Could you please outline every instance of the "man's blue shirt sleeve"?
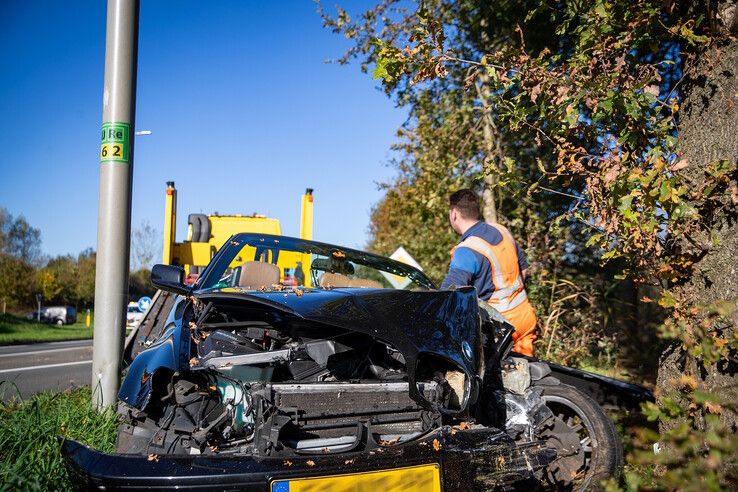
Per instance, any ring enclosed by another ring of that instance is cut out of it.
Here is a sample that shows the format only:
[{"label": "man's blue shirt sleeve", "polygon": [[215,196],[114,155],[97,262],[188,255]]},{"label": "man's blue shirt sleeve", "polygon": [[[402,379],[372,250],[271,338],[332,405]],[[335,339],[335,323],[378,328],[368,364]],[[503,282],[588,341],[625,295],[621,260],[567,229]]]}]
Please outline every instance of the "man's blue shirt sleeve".
[{"label": "man's blue shirt sleeve", "polygon": [[463,247],[458,247],[454,252],[447,276],[443,281],[441,285],[442,290],[448,289],[452,286],[468,286],[473,285],[473,277],[479,270],[480,266],[477,257],[470,249]]}]

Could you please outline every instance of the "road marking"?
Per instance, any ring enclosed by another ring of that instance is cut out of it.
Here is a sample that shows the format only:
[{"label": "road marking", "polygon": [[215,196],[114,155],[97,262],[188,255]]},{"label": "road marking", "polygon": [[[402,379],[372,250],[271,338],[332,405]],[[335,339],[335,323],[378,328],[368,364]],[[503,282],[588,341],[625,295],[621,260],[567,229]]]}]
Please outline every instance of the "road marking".
[{"label": "road marking", "polygon": [[0,346],[0,350],[4,349],[21,348],[29,347],[48,346],[53,346],[60,345],[64,346],[69,345],[76,344],[81,347],[88,346],[92,346],[92,339],[84,339],[80,340],[69,340],[65,341],[45,342],[31,343],[27,344],[9,345]]},{"label": "road marking", "polygon": [[19,372],[23,371],[40,369],[44,369],[85,364],[91,364],[92,362],[90,359],[85,361],[81,361],[64,363],[51,364],[18,368],[0,370],[0,374],[12,372]]},{"label": "road marking", "polygon": [[5,357],[18,356],[39,354],[52,353],[66,351],[80,350],[82,349],[93,348],[86,346],[82,346],[78,347],[74,347],[55,349],[44,350],[25,352],[19,352],[3,354],[0,354],[0,357]]}]

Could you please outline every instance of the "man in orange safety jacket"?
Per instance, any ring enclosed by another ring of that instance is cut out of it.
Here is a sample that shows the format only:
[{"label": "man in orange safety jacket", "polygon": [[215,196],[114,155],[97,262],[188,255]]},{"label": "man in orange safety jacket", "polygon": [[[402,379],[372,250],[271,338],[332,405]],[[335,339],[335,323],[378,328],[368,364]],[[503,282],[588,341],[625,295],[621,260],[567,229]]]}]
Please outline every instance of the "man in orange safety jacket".
[{"label": "man in orange safety jacket", "polygon": [[514,239],[508,229],[498,224],[490,224],[480,221],[479,198],[471,189],[461,189],[450,195],[449,218],[452,227],[461,237],[461,241],[451,250],[452,258],[448,274],[442,283],[441,289],[447,289],[453,286],[474,286],[479,297],[500,312],[516,329],[513,335],[514,345],[513,350],[521,354],[534,356],[533,342],[536,338],[536,316],[533,308],[528,299],[524,286],[528,265],[521,248]]}]

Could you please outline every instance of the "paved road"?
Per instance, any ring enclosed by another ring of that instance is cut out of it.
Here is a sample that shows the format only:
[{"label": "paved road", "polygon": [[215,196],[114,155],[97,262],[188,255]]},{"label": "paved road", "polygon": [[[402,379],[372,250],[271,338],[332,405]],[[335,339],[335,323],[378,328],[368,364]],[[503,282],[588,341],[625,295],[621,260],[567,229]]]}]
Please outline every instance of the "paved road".
[{"label": "paved road", "polygon": [[0,397],[4,401],[21,396],[24,400],[37,393],[52,389],[61,390],[90,384],[92,362],[92,340],[57,342],[7,346],[0,347]]}]

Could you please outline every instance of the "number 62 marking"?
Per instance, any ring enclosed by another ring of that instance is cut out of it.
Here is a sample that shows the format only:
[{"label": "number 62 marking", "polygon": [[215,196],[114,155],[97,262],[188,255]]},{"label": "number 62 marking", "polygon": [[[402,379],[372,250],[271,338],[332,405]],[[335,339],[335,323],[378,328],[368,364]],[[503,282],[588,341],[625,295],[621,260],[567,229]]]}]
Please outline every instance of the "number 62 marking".
[{"label": "number 62 marking", "polygon": [[101,147],[101,151],[100,155],[101,159],[107,159],[112,160],[119,159],[123,157],[123,146],[119,144],[103,144]]}]

